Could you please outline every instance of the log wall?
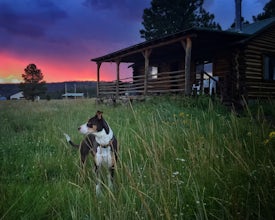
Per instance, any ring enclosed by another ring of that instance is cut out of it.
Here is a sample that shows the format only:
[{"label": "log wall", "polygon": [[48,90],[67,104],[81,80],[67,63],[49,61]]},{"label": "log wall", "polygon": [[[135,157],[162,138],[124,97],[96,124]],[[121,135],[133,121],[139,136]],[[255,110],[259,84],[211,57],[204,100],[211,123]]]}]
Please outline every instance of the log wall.
[{"label": "log wall", "polygon": [[273,80],[268,81],[263,79],[263,55],[271,55],[275,56],[275,26],[274,26],[266,31],[254,38],[249,41],[246,47],[244,53],[246,70],[245,68],[246,78],[246,85],[248,98],[263,98],[261,97],[270,98],[275,98],[275,81]]}]

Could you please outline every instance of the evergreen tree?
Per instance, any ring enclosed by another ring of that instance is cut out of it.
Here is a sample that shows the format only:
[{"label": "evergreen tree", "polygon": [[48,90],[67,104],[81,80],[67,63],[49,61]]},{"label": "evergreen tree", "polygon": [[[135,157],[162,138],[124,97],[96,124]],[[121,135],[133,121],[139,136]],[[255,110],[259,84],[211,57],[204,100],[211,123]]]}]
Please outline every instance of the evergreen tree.
[{"label": "evergreen tree", "polygon": [[264,7],[264,9],[263,7],[264,12],[257,15],[258,16],[253,16],[253,20],[256,21],[263,20],[268,18],[275,17],[275,0],[270,0]]},{"label": "evergreen tree", "polygon": [[43,81],[43,77],[44,77],[40,69],[37,69],[36,65],[34,64],[30,64],[24,69],[25,73],[21,75],[24,81],[23,83],[20,83],[19,88],[24,91],[23,92],[24,97],[28,100],[30,100],[34,101],[36,97],[42,94],[45,94],[46,90],[47,90],[45,81]]},{"label": "evergreen tree", "polygon": [[[244,17],[241,17],[241,21],[242,25],[245,25],[250,24],[249,21],[244,19]],[[236,25],[235,21],[231,24],[230,28],[233,28],[231,29],[235,28]]]},{"label": "evergreen tree", "polygon": [[201,6],[199,8],[198,13],[196,13],[195,25],[196,27],[209,28],[214,29],[221,30],[221,26],[217,23],[214,20],[215,17],[214,14],[211,14],[204,9],[201,4]]},{"label": "evergreen tree", "polygon": [[203,0],[175,0],[171,1],[167,0],[151,0],[151,7],[144,9],[143,16],[143,20],[142,24],[144,27],[144,29],[140,30],[141,38],[145,38],[146,40],[150,40],[158,38],[166,35],[175,33],[195,26],[198,27],[205,27],[210,28],[221,29],[220,25],[214,22],[214,15],[207,12],[202,8]]}]

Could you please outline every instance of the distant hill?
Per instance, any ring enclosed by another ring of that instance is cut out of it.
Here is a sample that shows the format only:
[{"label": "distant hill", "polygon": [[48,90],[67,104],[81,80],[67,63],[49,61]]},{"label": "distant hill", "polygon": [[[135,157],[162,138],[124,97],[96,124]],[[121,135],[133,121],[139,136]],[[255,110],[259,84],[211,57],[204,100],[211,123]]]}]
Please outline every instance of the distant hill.
[{"label": "distant hill", "polygon": [[[96,95],[96,82],[92,81],[68,81],[70,82],[50,83],[46,83],[47,89],[47,93],[40,98],[44,99],[42,98],[55,99],[61,99],[62,94],[66,93],[65,92],[65,86],[67,90],[67,92],[79,92],[84,93],[85,98],[86,97],[95,97]],[[19,87],[17,86],[20,84],[0,84],[0,97],[6,97],[8,100],[10,96],[20,91]]]},{"label": "distant hill", "polygon": [[19,92],[18,84],[0,84],[0,97],[4,97],[9,98],[11,95],[16,93]]}]

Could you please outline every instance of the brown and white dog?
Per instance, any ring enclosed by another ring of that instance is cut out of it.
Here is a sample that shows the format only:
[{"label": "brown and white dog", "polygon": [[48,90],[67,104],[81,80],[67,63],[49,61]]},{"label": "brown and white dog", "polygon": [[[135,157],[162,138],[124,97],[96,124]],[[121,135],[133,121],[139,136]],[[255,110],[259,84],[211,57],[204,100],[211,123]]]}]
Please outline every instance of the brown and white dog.
[{"label": "brown and white dog", "polygon": [[95,167],[95,172],[97,176],[96,191],[98,195],[101,191],[101,182],[99,178],[100,176],[99,174],[101,167],[106,166],[109,170],[108,181],[108,185],[111,189],[113,186],[113,182],[115,165],[117,160],[118,146],[117,140],[115,137],[111,128],[102,116],[103,112],[97,111],[95,115],[87,121],[89,122],[82,125],[78,128],[79,132],[85,135],[85,136],[81,143],[78,145],[72,142],[70,137],[66,134],[64,134],[66,138],[68,143],[75,147],[79,148],[81,158],[82,168],[84,164],[89,153],[93,154]]}]

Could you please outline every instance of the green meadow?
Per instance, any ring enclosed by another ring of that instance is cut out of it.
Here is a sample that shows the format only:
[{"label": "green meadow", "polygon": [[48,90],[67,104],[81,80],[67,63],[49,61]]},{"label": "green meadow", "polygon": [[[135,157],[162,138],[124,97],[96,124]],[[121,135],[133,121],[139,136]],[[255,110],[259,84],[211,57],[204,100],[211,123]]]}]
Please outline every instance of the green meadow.
[{"label": "green meadow", "polygon": [[[188,98],[167,96],[149,99],[143,102],[137,102],[114,106],[96,104],[93,99],[77,100],[57,100],[33,102],[23,101],[1,101],[0,106],[0,117],[1,121],[0,132],[0,219],[117,219],[121,220],[125,219],[275,219],[275,101],[257,102],[249,104],[243,112],[237,114],[216,102],[204,97],[194,99]],[[66,143],[63,133],[68,133],[76,143],[82,141],[82,135],[78,133],[77,128],[95,114],[96,110],[103,110],[105,118],[112,128],[120,144],[119,159],[116,169],[114,191],[103,184],[101,196],[97,197],[95,193],[95,176],[93,172],[93,159],[89,157],[85,168],[86,172],[84,178],[81,174],[79,152]]]}]

